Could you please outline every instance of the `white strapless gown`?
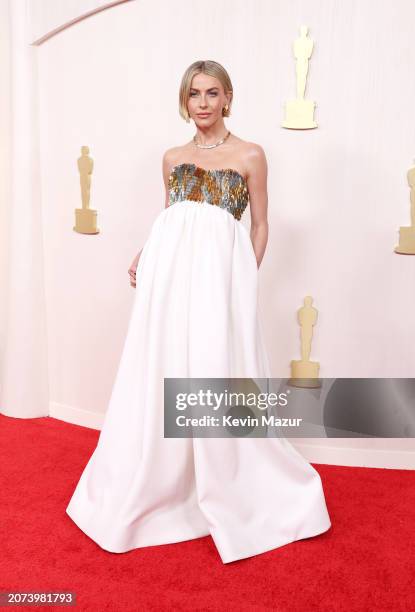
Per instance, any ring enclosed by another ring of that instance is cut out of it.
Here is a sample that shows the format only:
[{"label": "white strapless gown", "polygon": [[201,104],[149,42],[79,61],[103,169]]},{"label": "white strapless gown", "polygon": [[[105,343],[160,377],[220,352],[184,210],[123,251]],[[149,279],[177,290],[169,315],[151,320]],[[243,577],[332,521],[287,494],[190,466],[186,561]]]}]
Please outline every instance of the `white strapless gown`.
[{"label": "white strapless gown", "polygon": [[66,511],[79,528],[106,551],[120,553],[141,547],[178,542],[211,534],[223,564],[248,557],[327,531],[331,525],[319,474],[285,438],[164,438],[163,387],[165,377],[271,378],[257,304],[258,273],[255,255],[247,229],[226,210],[208,203],[184,200],[164,209],[156,218],[142,252],[136,272],[137,286],[127,335],[113,389],[98,443],[81,476]]}]

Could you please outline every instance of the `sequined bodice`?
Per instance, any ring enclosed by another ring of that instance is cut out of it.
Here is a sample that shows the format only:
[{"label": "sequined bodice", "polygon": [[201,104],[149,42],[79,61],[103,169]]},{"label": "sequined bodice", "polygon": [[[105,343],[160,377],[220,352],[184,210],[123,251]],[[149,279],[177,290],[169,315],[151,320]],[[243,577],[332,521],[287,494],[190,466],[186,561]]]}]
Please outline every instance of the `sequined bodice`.
[{"label": "sequined bodice", "polygon": [[249,194],[246,179],[238,172],[230,168],[223,169],[207,170],[192,163],[182,163],[173,167],[169,177],[169,205],[185,200],[190,200],[212,204],[225,209],[233,215],[239,221],[249,201]]}]

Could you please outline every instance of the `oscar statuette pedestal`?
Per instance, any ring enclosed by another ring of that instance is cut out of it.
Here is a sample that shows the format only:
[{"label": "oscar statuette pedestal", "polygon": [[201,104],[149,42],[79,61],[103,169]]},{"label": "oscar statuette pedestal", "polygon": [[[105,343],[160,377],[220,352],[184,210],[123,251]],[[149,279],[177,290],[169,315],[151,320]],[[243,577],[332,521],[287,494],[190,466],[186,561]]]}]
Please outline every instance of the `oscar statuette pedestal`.
[{"label": "oscar statuette pedestal", "polygon": [[399,230],[399,244],[395,247],[394,251],[399,254],[415,255],[415,227],[403,227],[401,226]]},{"label": "oscar statuette pedestal", "polygon": [[317,124],[314,118],[314,111],[316,104],[313,100],[296,99],[294,100],[287,100],[285,107],[285,118],[282,124],[282,127],[293,129],[305,129],[316,128]]},{"label": "oscar statuette pedestal", "polygon": [[97,211],[89,208],[85,209],[81,208],[77,208],[75,211],[75,224],[73,228],[76,232],[84,234],[98,234],[100,230],[97,227]]},{"label": "oscar statuette pedestal", "polygon": [[318,388],[322,385],[319,377],[318,379],[320,364],[317,362],[298,360],[291,360],[291,377],[288,381],[288,384],[295,387],[308,388]]}]

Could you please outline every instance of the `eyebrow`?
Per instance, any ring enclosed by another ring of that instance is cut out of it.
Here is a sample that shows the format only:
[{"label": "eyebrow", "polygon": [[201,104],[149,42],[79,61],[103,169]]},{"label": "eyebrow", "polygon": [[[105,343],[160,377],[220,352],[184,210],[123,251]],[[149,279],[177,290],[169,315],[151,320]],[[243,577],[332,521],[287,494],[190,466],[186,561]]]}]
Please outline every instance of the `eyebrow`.
[{"label": "eyebrow", "polygon": [[[210,88],[206,91],[216,90],[219,88],[217,87],[213,87],[211,88]],[[196,88],[191,87],[190,89],[196,91],[200,91]]]}]

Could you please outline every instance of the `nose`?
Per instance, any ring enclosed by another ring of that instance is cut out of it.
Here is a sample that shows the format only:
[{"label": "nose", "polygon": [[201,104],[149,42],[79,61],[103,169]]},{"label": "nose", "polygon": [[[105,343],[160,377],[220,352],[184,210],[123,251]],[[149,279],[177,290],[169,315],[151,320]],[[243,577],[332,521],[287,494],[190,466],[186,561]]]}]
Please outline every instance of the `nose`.
[{"label": "nose", "polygon": [[202,94],[200,101],[200,106],[201,108],[205,108],[207,106],[205,97]]}]

